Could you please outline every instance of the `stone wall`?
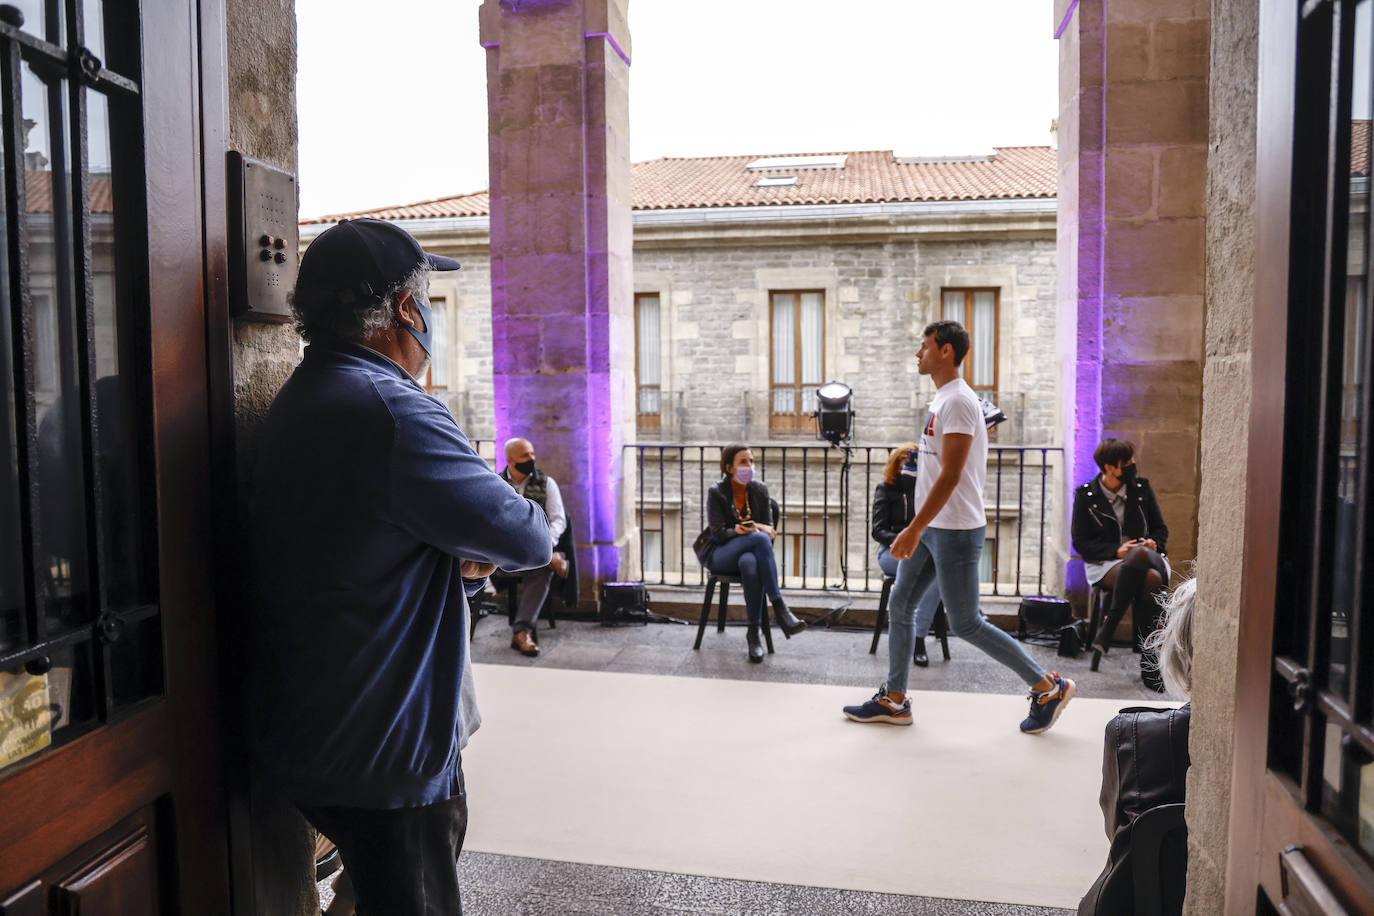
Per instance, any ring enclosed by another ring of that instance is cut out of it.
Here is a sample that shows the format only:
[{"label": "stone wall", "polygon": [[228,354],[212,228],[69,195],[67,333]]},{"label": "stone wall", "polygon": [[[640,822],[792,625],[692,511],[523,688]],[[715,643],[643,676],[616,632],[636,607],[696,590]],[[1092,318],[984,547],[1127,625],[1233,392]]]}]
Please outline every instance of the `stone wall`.
[{"label": "stone wall", "polygon": [[[226,15],[230,147],[248,156],[294,172],[297,168],[296,73],[296,24],[292,0],[227,0]],[[251,848],[252,912],[269,916],[306,916],[320,910],[313,878],[313,834],[304,820],[291,808],[255,784],[250,788],[248,838],[235,840],[235,848]],[[300,358],[300,340],[289,325],[234,320],[232,352],[236,454],[240,492],[240,519],[245,508],[246,484],[253,460],[255,433],[275,395]],[[236,608],[220,608],[221,614],[235,614]]]},{"label": "stone wall", "polygon": [[[998,399],[1012,420],[998,429],[995,445],[1053,445],[1058,442],[1055,243],[1052,226],[1043,214],[951,232],[949,214],[932,227],[917,221],[892,229],[887,215],[858,242],[834,239],[829,221],[779,219],[770,225],[757,224],[745,236],[702,222],[637,228],[634,249],[634,292],[659,294],[663,390],[683,405],[658,433],[638,435],[646,460],[641,484],[636,451],[627,454],[626,474],[645,510],[644,527],[663,531],[666,572],[697,569],[689,547],[701,525],[701,490],[717,480],[715,449],[736,439],[753,443],[771,487],[780,500],[786,483],[785,526],[793,534],[826,532],[826,580],[837,583],[846,530],[851,584],[871,558],[867,508],[889,446],[914,439],[934,387],[916,372],[914,358],[925,325],[939,315],[943,287],[999,288]],[[856,443],[874,451],[858,453],[850,479],[848,524],[840,514],[839,455],[820,447],[808,452],[806,486],[802,487],[802,445],[819,446],[812,436],[775,437],[768,430],[769,290],[822,289],[826,305],[825,377],[842,379],[855,389]],[[487,241],[480,227],[439,229],[418,223],[408,226],[428,249],[458,258],[464,270],[435,280],[431,292],[448,306],[449,390],[440,394],[473,440],[494,438]],[[996,460],[990,461],[987,501],[1000,538],[998,579],[1011,585],[1020,559],[1022,587],[1034,592],[1040,587],[1041,454],[1029,454],[1023,475],[1015,452],[1003,456],[1003,491],[996,490]],[[1064,462],[1052,453],[1047,472],[1044,593],[1063,593]],[[666,449],[660,486],[659,443],[692,443],[680,465],[676,449]],[[639,571],[639,538],[632,533],[628,560]],[[525,430],[539,448],[539,429]]]},{"label": "stone wall", "polygon": [[1186,913],[1202,916],[1223,911],[1226,866],[1243,541],[1234,535],[1245,520],[1246,449],[1249,437],[1255,236],[1256,100],[1258,28],[1254,5],[1244,0],[1213,0],[1211,10],[1210,145],[1207,194],[1207,309],[1199,507],[1198,592],[1194,631],[1193,716],[1190,737],[1192,765],[1188,778],[1189,872]]}]

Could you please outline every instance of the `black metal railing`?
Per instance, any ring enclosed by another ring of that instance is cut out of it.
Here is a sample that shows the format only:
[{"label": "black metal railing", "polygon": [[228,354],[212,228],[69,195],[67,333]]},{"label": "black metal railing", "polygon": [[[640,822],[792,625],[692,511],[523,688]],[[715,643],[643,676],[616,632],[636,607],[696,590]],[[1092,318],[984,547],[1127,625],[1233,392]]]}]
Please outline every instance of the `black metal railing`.
[{"label": "black metal railing", "polygon": [[[847,456],[842,450],[819,444],[754,447],[757,477],[765,482],[781,509],[775,550],[784,587],[840,588],[863,591],[879,591],[882,579],[870,530],[871,498],[892,447],[853,447]],[[720,480],[719,445],[639,444],[625,446],[625,472],[636,480],[635,522],[638,529],[638,559],[627,572],[649,584],[692,585],[705,583],[705,575],[690,545],[705,525],[705,499],[708,488]],[[982,572],[985,593],[1013,595],[1045,592],[1048,558],[1055,545],[1047,543],[1049,519],[1063,510],[1056,498],[1062,472],[1062,448],[1043,446],[990,446],[985,494],[989,509],[988,542]]]}]

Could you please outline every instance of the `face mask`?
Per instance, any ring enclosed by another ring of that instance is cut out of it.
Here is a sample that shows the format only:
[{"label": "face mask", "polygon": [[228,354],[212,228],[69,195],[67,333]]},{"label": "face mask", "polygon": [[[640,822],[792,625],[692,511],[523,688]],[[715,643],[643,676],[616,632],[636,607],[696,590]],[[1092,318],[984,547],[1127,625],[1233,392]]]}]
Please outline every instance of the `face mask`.
[{"label": "face mask", "polygon": [[1138,470],[1135,464],[1124,467],[1119,477],[1123,482],[1129,485],[1134,483],[1137,477]]},{"label": "face mask", "polygon": [[412,300],[423,321],[425,329],[422,331],[408,324],[403,324],[407,331],[417,340],[428,356],[432,356],[432,339],[433,325],[432,310],[425,298],[417,294],[412,294]]},{"label": "face mask", "polygon": [[753,480],[754,474],[754,469],[750,466],[744,466],[737,469],[734,476],[736,480],[742,485],[746,485]]},{"label": "face mask", "polygon": [[918,470],[915,452],[910,452],[905,460],[900,473],[905,476],[914,477],[918,476]]},{"label": "face mask", "polygon": [[513,467],[519,472],[525,475],[529,475],[535,470],[536,464],[535,460],[532,459],[527,461],[516,463]]}]

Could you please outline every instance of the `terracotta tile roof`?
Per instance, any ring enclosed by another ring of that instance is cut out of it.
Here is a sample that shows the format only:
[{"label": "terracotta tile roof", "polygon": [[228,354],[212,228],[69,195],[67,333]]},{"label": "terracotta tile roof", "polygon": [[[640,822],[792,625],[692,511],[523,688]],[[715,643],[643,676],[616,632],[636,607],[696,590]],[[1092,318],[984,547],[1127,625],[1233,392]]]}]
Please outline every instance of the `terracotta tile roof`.
[{"label": "terracotta tile roof", "polygon": [[[990,156],[953,161],[921,160],[899,161],[890,150],[805,155],[809,157],[845,156],[843,168],[773,168],[752,171],[748,165],[764,156],[743,156],[657,159],[632,165],[634,210],[749,206],[1039,198],[1053,198],[1056,192],[1056,152],[1048,147],[1008,147],[996,149]],[[365,216],[386,219],[479,216],[489,213],[488,193],[482,191],[445,198],[304,219],[302,225],[332,222],[345,218]],[[762,177],[796,176],[794,186],[755,187]]]},{"label": "terracotta tile roof", "polygon": [[[47,170],[27,170],[25,174],[26,210],[30,213],[51,213],[53,208],[52,187],[52,172]],[[113,209],[112,183],[109,178],[92,176],[90,189],[91,207],[93,213],[111,213]]]}]

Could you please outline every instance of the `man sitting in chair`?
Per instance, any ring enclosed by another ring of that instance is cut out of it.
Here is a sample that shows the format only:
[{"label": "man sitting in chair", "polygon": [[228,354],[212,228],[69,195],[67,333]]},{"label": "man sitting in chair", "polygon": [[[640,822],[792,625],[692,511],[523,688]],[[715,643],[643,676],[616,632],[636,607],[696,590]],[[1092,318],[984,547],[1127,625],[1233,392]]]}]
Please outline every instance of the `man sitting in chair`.
[{"label": "man sitting in chair", "polygon": [[[507,440],[504,450],[507,465],[500,475],[521,495],[537,503],[547,515],[553,546],[557,545],[567,526],[567,519],[559,488],[554,478],[536,468],[534,447],[528,439],[516,437]],[[553,576],[567,577],[569,561],[562,553],[555,552],[548,567],[518,573],[518,607],[512,626],[511,647],[527,656],[536,657],[541,652],[535,638],[535,624],[549,594]]]}]

